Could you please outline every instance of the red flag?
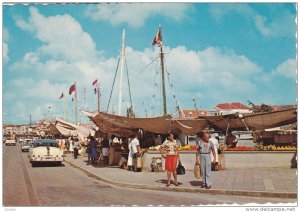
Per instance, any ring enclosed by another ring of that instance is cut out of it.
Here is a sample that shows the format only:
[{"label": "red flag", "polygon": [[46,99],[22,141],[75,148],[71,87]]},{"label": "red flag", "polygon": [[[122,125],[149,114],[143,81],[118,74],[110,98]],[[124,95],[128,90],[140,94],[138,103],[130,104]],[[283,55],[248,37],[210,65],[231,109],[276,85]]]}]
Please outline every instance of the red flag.
[{"label": "red flag", "polygon": [[97,78],[94,82],[93,80],[93,83],[92,83],[94,87],[97,83]]},{"label": "red flag", "polygon": [[58,98],[60,99],[64,98],[64,93],[62,92],[61,96]]},{"label": "red flag", "polygon": [[71,93],[75,91],[76,91],[76,84],[74,82],[73,86],[72,84],[69,90],[69,95],[73,94]]}]

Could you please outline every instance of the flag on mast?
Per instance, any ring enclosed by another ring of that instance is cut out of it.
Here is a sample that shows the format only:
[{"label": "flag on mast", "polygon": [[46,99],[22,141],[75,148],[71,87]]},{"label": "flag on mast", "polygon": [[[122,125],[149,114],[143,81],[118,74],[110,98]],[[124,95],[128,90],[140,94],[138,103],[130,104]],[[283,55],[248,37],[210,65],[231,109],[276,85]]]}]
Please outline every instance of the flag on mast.
[{"label": "flag on mast", "polygon": [[96,94],[97,93],[98,83],[98,79],[97,79],[95,80],[94,80],[92,84],[94,88],[94,93]]},{"label": "flag on mast", "polygon": [[96,79],[97,80],[93,81],[92,85],[94,86],[97,85],[98,80]]},{"label": "flag on mast", "polygon": [[155,44],[158,46],[161,46],[162,36],[161,37],[161,32],[160,28],[159,28],[157,33],[154,38],[152,42],[152,45],[156,45]]},{"label": "flag on mast", "polygon": [[69,90],[69,95],[73,94],[71,93],[75,91],[76,91],[76,83],[74,82],[71,86]]},{"label": "flag on mast", "polygon": [[64,98],[64,93],[62,92],[61,96],[58,98],[60,99]]}]

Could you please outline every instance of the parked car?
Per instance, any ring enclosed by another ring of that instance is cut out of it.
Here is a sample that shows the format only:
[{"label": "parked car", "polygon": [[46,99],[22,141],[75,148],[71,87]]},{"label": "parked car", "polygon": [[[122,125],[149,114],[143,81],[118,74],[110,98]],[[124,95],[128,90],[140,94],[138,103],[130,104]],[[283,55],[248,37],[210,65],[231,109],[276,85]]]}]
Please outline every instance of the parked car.
[{"label": "parked car", "polygon": [[54,140],[48,139],[39,139],[34,141],[33,145],[29,150],[29,155],[30,163],[31,163],[33,167],[38,164],[49,163],[47,164],[51,163],[59,165],[64,161],[64,157],[63,150],[58,147],[58,143]]},{"label": "parked car", "polygon": [[21,150],[22,152],[29,151],[29,150],[32,146],[33,144],[33,140],[31,139],[23,139],[21,146]]},{"label": "parked car", "polygon": [[15,138],[11,137],[7,137],[9,138],[6,138],[5,143],[6,146],[11,145],[16,146],[17,143],[16,142]]}]

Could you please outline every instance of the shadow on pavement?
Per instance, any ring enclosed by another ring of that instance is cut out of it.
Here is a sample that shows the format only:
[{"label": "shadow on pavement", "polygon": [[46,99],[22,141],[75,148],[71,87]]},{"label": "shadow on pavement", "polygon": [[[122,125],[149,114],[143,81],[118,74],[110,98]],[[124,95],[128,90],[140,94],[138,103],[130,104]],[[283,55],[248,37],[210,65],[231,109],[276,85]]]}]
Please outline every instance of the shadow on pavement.
[{"label": "shadow on pavement", "polygon": [[203,182],[204,181],[190,181],[189,184],[190,182],[191,186],[202,186]]}]

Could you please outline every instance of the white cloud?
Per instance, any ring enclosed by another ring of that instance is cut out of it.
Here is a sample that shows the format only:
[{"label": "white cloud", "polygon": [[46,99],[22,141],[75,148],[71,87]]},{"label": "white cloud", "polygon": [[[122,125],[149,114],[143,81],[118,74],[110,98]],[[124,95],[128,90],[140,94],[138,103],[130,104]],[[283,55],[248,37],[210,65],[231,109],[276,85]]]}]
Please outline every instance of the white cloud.
[{"label": "white cloud", "polygon": [[113,25],[117,25],[121,24],[126,23],[131,27],[136,28],[143,26],[146,20],[152,16],[159,15],[163,16],[169,19],[173,19],[175,21],[179,22],[187,16],[188,8],[190,8],[190,4],[176,3],[117,3],[119,4],[113,3],[107,4],[103,2],[102,4],[94,5],[89,6],[86,11],[85,14],[94,20],[107,21]]},{"label": "white cloud", "polygon": [[7,43],[9,40],[9,34],[7,29],[5,28],[3,28],[3,45],[2,52],[3,62],[6,63],[9,61],[9,58],[8,53],[9,55],[9,50],[8,43]]},{"label": "white cloud", "polygon": [[6,63],[10,60],[9,59],[8,52],[9,54],[8,44],[4,42],[3,43],[3,47],[2,51],[3,57],[3,62]]},{"label": "white cloud", "polygon": [[282,7],[278,6],[278,12],[271,15],[272,19],[269,20],[247,4],[235,3],[237,4],[212,4],[209,10],[211,14],[215,21],[220,22],[223,20],[223,17],[234,12],[242,15],[246,18],[252,21],[255,25],[257,29],[263,36],[268,37],[295,36],[296,30],[296,15],[292,13],[286,9]]},{"label": "white cloud", "polygon": [[45,43],[45,45],[41,46],[38,51],[39,54],[48,55],[55,58],[62,58],[70,62],[90,59],[91,60],[96,58],[94,57],[98,54],[96,51],[96,46],[89,34],[83,31],[81,26],[74,18],[67,14],[48,17],[43,16],[36,8],[32,7],[30,9],[30,16],[27,22],[19,18],[16,21],[17,24],[21,29],[32,32],[36,38]]},{"label": "white cloud", "polygon": [[297,61],[294,59],[289,59],[285,61],[284,62],[277,66],[275,70],[273,70],[273,74],[282,76],[288,78],[295,79],[296,81],[297,71]]},{"label": "white cloud", "polygon": [[19,78],[12,81],[13,86],[18,90],[22,91],[22,93],[26,98],[35,99],[46,99],[53,100],[57,99],[60,94],[64,89],[65,85],[57,83],[51,83],[47,80],[45,79],[38,81],[35,80],[31,78]]},{"label": "white cloud", "polygon": [[240,3],[233,4],[229,4],[225,3],[226,4],[212,4],[209,6],[209,10],[214,20],[218,22],[221,21],[224,16],[232,12],[241,13],[247,16],[250,16],[254,14],[254,12],[253,10],[249,5]]}]

